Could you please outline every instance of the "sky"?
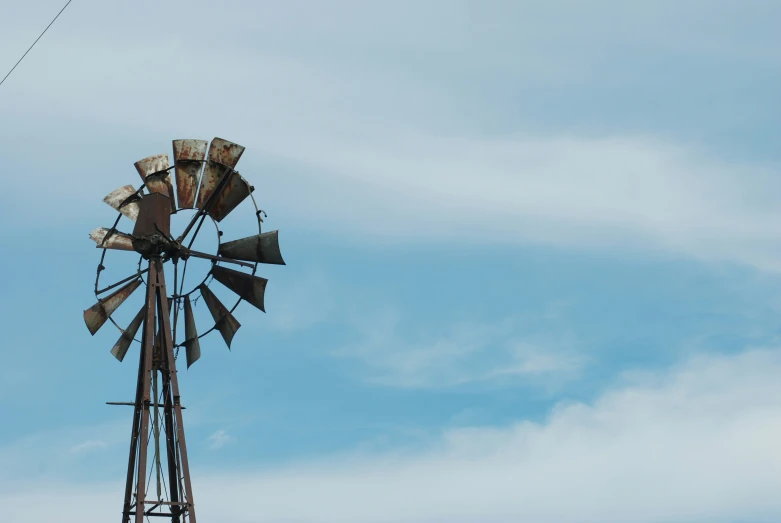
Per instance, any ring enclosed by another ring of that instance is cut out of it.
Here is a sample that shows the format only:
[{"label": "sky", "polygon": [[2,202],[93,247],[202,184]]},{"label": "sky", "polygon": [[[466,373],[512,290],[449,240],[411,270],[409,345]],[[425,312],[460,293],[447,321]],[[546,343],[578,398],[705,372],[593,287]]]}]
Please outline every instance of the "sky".
[{"label": "sky", "polygon": [[[463,0],[106,2],[75,0],[0,88],[1,223],[0,376],[0,509],[4,523],[94,523],[120,517],[132,409],[104,402],[133,400],[137,344],[121,365],[108,353],[119,334],[108,325],[92,338],[82,322],[82,311],[94,303],[94,274],[100,256],[87,234],[116,216],[101,198],[119,186],[139,183],[134,161],[171,150],[171,139],[222,137],[247,147],[237,168],[252,184],[268,230],[278,229],[286,266],[260,266],[258,274],[269,279],[265,315],[244,302],[235,313],[242,326],[228,351],[216,332],[201,340],[202,359],[179,375],[196,507],[201,519],[237,523],[764,523],[781,519],[781,206],[780,3],[776,1]],[[0,0],[0,71],[5,75],[62,6],[60,1],[11,2]],[[224,222],[226,240],[252,234],[253,211],[241,206]],[[132,255],[112,252],[108,262],[133,268]]]}]

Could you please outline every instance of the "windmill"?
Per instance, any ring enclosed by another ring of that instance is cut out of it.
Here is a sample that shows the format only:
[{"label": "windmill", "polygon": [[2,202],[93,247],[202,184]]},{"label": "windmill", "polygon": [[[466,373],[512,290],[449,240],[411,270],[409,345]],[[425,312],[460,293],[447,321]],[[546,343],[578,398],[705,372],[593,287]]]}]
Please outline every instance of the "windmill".
[{"label": "windmill", "polygon": [[[218,331],[229,348],[240,325],[232,314],[242,299],[264,312],[264,294],[267,280],[255,275],[258,263],[284,265],[278,242],[278,231],[262,232],[261,227],[265,213],[257,207],[252,187],[235,169],[245,147],[215,137],[210,143],[202,140],[173,140],[174,165],[170,167],[168,155],[162,154],[148,157],[134,163],[143,183],[137,190],[130,184],[113,191],[103,200],[119,213],[112,227],[95,229],[90,235],[102,252],[95,283],[96,304],[84,311],[84,320],[92,336],[107,322],[113,323],[122,333],[110,352],[121,362],[134,341],[139,341],[141,346],[135,402],[122,404],[134,406],[122,521],[141,523],[150,515],[179,523],[196,523],[176,366],[179,349],[184,348],[188,369],[201,355],[199,339],[214,330]],[[253,203],[259,233],[224,243],[219,224],[241,203],[248,199]],[[104,273],[107,251],[132,251],[140,256],[134,273],[101,288],[100,281]],[[145,287],[144,304],[126,328],[122,328],[112,315],[140,287]],[[204,222],[212,222],[217,232],[217,250],[212,254],[192,249]],[[190,289],[185,287],[187,264],[194,260],[207,260],[210,265],[206,276]],[[213,322],[211,328],[198,335],[193,304],[203,299]],[[231,309],[220,300],[211,285],[215,281],[238,297]],[[171,217],[191,212],[191,218],[178,236],[172,236]],[[169,296],[164,267],[167,263],[173,267],[173,291]],[[130,234],[120,231],[118,227],[123,217],[135,223]],[[177,343],[177,327],[182,322],[184,329],[183,341]],[[140,340],[134,339],[140,329]]]}]

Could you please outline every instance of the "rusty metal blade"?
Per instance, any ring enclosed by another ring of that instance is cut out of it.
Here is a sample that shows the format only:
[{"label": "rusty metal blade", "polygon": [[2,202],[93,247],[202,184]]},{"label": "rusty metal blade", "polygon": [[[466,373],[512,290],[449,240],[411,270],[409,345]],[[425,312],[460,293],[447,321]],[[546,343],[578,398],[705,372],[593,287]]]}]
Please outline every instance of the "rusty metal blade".
[{"label": "rusty metal blade", "polygon": [[195,204],[195,199],[198,183],[207,149],[208,141],[203,140],[185,139],[173,141],[178,204],[178,208],[193,208]]},{"label": "rusty metal blade", "polygon": [[254,261],[267,264],[276,264],[283,265],[285,264],[280,251],[278,239],[278,231],[276,230],[228,242],[219,246],[218,254],[225,257],[235,259],[249,261]]},{"label": "rusty metal blade", "polygon": [[90,238],[97,243],[96,248],[103,248],[133,251],[134,249],[132,242],[133,239],[131,235],[114,230],[108,238],[106,237],[111,230],[104,227],[98,227],[89,234]]},{"label": "rusty metal blade", "polygon": [[232,169],[236,166],[245,148],[239,145],[220,138],[214,138],[211,143],[198,194],[197,203],[196,207],[202,208],[204,204],[212,193],[225,172],[226,167]]},{"label": "rusty metal blade", "polygon": [[175,196],[170,173],[168,170],[170,166],[169,159],[167,154],[159,154],[142,159],[134,164],[138,172],[150,193],[160,193],[168,196],[171,200],[173,208],[175,205]]},{"label": "rusty metal blade", "polygon": [[139,218],[136,222],[133,232],[134,238],[140,238],[152,236],[156,234],[163,234],[167,237],[170,236],[170,228],[172,205],[171,200],[161,193],[145,194],[139,204],[140,211]]},{"label": "rusty metal blade", "polygon": [[144,306],[124,331],[114,346],[111,350],[111,354],[113,355],[121,362],[124,358],[144,318],[145,306]]},{"label": "rusty metal blade", "polygon": [[239,173],[234,171],[230,176],[228,183],[222,190],[221,194],[217,197],[217,201],[211,206],[209,214],[217,221],[219,222],[224,218],[237,206],[245,199],[247,198],[254,189]]},{"label": "rusty metal blade", "polygon": [[189,296],[185,296],[184,304],[185,320],[185,335],[186,339],[184,343],[186,350],[187,368],[189,368],[193,363],[199,359],[201,354],[198,336]]},{"label": "rusty metal blade", "polygon": [[264,307],[264,294],[266,286],[268,280],[266,279],[219,266],[212,267],[212,274],[214,278],[240,296],[244,300],[265,312]]},{"label": "rusty metal blade", "polygon": [[108,318],[141,284],[141,279],[139,278],[122,287],[107,297],[99,300],[95,305],[83,312],[84,320],[91,334],[94,335],[102,326],[106,322]]},{"label": "rusty metal blade", "polygon": [[230,312],[204,283],[199,286],[202,296],[215,322],[216,329],[220,332],[229,349],[234,335],[241,325]]},{"label": "rusty metal blade", "polygon": [[140,199],[132,185],[126,185],[113,191],[106,196],[103,201],[133,221],[136,221],[139,212],[138,201]]}]

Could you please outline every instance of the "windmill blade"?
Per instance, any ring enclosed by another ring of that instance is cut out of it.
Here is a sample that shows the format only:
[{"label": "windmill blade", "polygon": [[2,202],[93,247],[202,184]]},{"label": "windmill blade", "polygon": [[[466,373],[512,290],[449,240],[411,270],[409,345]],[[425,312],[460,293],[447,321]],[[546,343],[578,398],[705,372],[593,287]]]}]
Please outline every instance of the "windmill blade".
[{"label": "windmill blade", "polygon": [[143,320],[146,307],[143,306],[127,328],[122,333],[122,334],[110,352],[117,359],[122,362]]},{"label": "windmill blade", "polygon": [[237,294],[246,301],[264,312],[264,294],[266,286],[268,280],[234,270],[215,265],[212,269],[212,274],[215,279]]},{"label": "windmill blade", "polygon": [[230,174],[230,178],[227,184],[218,196],[216,201],[211,207],[209,213],[215,220],[219,222],[228,215],[228,214],[254,191],[254,187],[250,186],[247,182],[239,173],[234,171]]},{"label": "windmill blade", "polygon": [[139,204],[140,213],[132,234],[135,238],[139,239],[157,234],[162,234],[167,237],[170,236],[170,228],[172,205],[171,200],[165,195],[161,193],[151,193],[144,195]]},{"label": "windmill blade", "polygon": [[187,369],[200,358],[201,354],[198,336],[189,296],[185,296],[184,304],[185,320],[185,334],[186,340],[184,343],[186,350]]},{"label": "windmill blade", "polygon": [[201,180],[196,207],[202,208],[226,171],[226,168],[234,169],[245,149],[244,147],[220,138],[214,138],[210,146],[207,160]]},{"label": "windmill blade", "polygon": [[176,202],[169,169],[169,159],[167,154],[159,154],[142,159],[134,164],[139,174],[151,193],[160,193],[169,197],[172,203]]},{"label": "windmill blade", "polygon": [[141,279],[139,278],[126,285],[105,298],[99,299],[97,303],[83,313],[85,322],[92,336],[101,328],[108,318],[141,284]]},{"label": "windmill blade", "polygon": [[278,231],[276,230],[244,238],[225,243],[219,246],[218,255],[239,260],[261,262],[259,263],[284,265],[285,264],[280,251],[278,239]]},{"label": "windmill blade", "polygon": [[240,328],[240,324],[231,313],[219,300],[209,288],[205,284],[201,284],[199,288],[209,310],[215,322],[215,327],[221,334],[229,349],[233,338],[236,332]]},{"label": "windmill blade", "polygon": [[109,249],[133,251],[134,249],[132,242],[133,241],[133,237],[125,233],[103,227],[98,227],[91,232],[89,236],[96,244],[96,248],[105,248]]},{"label": "windmill blade", "polygon": [[178,208],[193,208],[195,204],[195,199],[198,183],[206,153],[208,142],[204,140],[184,139],[173,141],[178,204]]},{"label": "windmill blade", "polygon": [[103,200],[107,204],[133,221],[136,221],[139,212],[138,201],[140,198],[132,185],[126,185],[115,190],[108,194]]}]

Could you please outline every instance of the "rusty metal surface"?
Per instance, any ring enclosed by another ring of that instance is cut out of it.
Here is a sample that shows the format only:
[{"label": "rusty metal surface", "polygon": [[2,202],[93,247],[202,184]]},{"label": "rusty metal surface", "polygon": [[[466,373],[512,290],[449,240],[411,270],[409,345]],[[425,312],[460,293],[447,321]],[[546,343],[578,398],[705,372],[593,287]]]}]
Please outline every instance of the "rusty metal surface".
[{"label": "rusty metal surface", "polygon": [[[136,189],[131,185],[126,185],[115,190],[108,194],[103,200],[107,204],[127,217],[132,221],[136,221],[139,212],[138,201],[140,199],[136,194]],[[122,202],[126,202],[124,206]]]},{"label": "rusty metal surface", "polygon": [[219,266],[214,266],[211,271],[214,278],[237,294],[246,301],[264,312],[264,294],[268,279],[262,278],[223,267]]},{"label": "rusty metal surface", "polygon": [[[129,235],[118,231],[111,231],[110,229],[103,227],[98,227],[91,232],[89,236],[97,244],[96,248],[105,248],[119,250],[124,250],[133,251],[134,249],[132,242],[133,238]],[[106,238],[110,231],[111,235]]]},{"label": "rusty metal surface", "polygon": [[148,237],[157,234],[165,234],[166,237],[170,237],[170,218],[172,203],[170,199],[165,195],[161,193],[151,193],[143,196],[139,204],[140,209],[139,216],[134,227],[133,236],[137,238]]},{"label": "rusty metal surface", "polygon": [[138,172],[145,184],[150,193],[160,193],[169,197],[173,203],[176,201],[169,168],[169,159],[167,154],[159,154],[142,159],[134,164]]},{"label": "rusty metal surface", "polygon": [[198,187],[198,183],[206,153],[208,142],[204,140],[184,139],[173,141],[176,182],[177,188],[178,208],[193,208],[195,204],[195,198]]},{"label": "rusty metal surface", "polygon": [[241,325],[230,312],[219,300],[205,284],[201,284],[200,288],[201,294],[215,322],[215,327],[221,334],[229,349],[231,342],[236,332]]},{"label": "rusty metal surface", "polygon": [[276,230],[224,243],[220,245],[218,251],[218,255],[240,260],[253,261],[268,264],[274,264],[283,265],[285,264],[280,251],[278,239],[278,231]]},{"label": "rusty metal surface", "polygon": [[108,318],[141,284],[141,279],[139,278],[116,291],[107,297],[99,300],[97,303],[83,312],[84,320],[91,334],[94,335],[102,326],[106,322]]},{"label": "rusty metal surface", "polygon": [[202,208],[204,204],[212,193],[223,175],[225,174],[226,168],[234,169],[245,149],[243,146],[230,142],[220,138],[214,138],[211,143],[198,194],[196,207]]},{"label": "rusty metal surface", "polygon": [[122,333],[120,337],[110,352],[121,362],[124,358],[143,320],[146,307],[144,305],[139,312],[126,329]]},{"label": "rusty metal surface", "polygon": [[223,219],[237,206],[248,197],[254,189],[239,173],[234,171],[230,176],[228,183],[218,196],[215,203],[211,207],[209,213],[215,220],[219,222]]},{"label": "rusty metal surface", "polygon": [[201,354],[198,336],[189,296],[185,296],[184,302],[185,322],[185,337],[186,339],[184,343],[186,350],[187,369],[200,358]]}]

